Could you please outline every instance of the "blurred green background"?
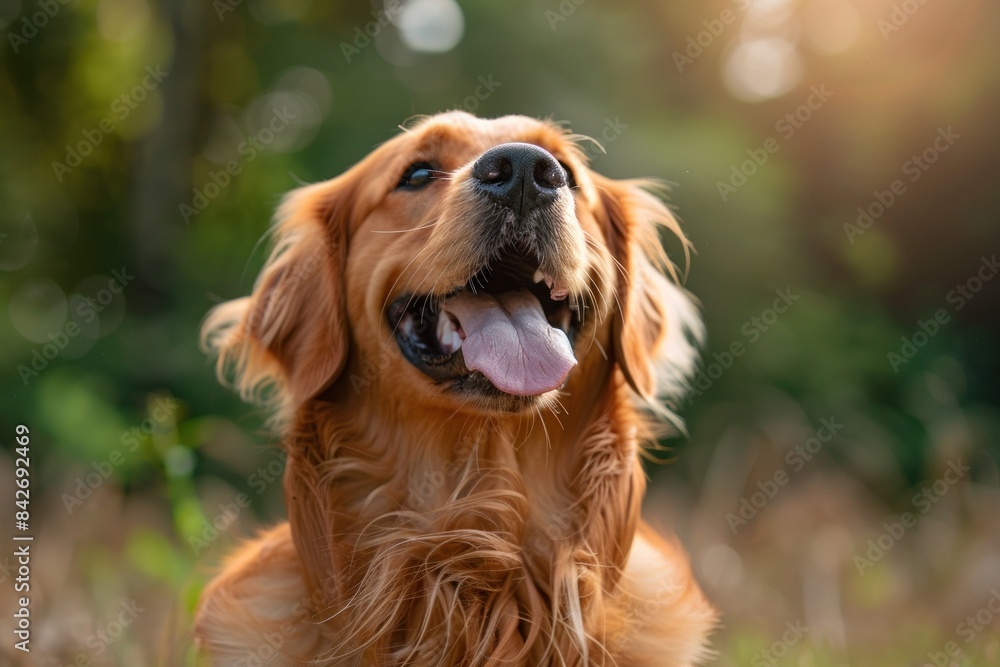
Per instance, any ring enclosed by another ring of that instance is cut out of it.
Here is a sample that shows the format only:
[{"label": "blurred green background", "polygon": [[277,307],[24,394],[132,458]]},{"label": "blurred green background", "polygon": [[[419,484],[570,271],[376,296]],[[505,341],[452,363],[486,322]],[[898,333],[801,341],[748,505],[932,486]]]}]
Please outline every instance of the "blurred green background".
[{"label": "blurred green background", "polygon": [[[222,389],[196,344],[200,319],[214,303],[248,293],[267,247],[260,240],[282,192],[341,173],[413,115],[460,107],[486,117],[516,113],[555,119],[603,144],[588,151],[595,169],[613,177],[654,176],[672,183],[670,198],[696,248],[687,286],[701,301],[709,335],[697,391],[682,407],[691,437],[674,442],[669,465],[651,464],[646,516],[682,537],[703,585],[724,616],[714,642],[718,665],[1000,665],[1000,567],[1000,443],[997,252],[1000,248],[1000,65],[1000,5],[986,0],[716,0],[700,3],[511,0],[504,3],[411,0],[381,4],[262,0],[0,0],[0,271],[1,511],[4,535],[13,532],[14,425],[27,424],[32,434],[33,634],[30,657],[12,650],[13,548],[0,550],[0,664],[77,665],[192,664],[188,626],[198,592],[223,553],[257,526],[282,517],[281,455],[262,427],[265,414]],[[906,512],[915,520],[901,532],[896,526]]]}]

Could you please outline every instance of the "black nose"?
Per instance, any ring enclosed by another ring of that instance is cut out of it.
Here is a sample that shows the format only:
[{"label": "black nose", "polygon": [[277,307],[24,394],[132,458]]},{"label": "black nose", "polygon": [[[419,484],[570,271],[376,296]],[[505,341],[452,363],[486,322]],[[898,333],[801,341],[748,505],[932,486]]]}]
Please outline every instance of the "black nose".
[{"label": "black nose", "polygon": [[559,189],[567,186],[566,173],[558,162],[550,153],[535,145],[524,143],[507,143],[495,147],[485,152],[472,166],[472,175],[480,191],[523,217],[534,209],[551,203],[557,198]]}]

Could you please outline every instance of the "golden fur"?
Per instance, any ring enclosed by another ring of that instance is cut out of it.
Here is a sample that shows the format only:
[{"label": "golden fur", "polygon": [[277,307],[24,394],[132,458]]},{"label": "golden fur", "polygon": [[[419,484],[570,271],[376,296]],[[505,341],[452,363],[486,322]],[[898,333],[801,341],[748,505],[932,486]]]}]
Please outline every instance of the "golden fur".
[{"label": "golden fur", "polygon": [[[690,299],[661,272],[675,273],[659,242],[664,227],[687,244],[671,214],[642,182],[613,181],[590,171],[573,137],[553,124],[512,116],[487,121],[453,111],[421,120],[337,178],[300,189],[287,197],[276,218],[276,245],[250,297],[223,304],[210,314],[204,329],[205,346],[219,355],[219,369],[245,397],[273,400],[289,460],[284,479],[289,522],[262,534],[233,555],[203,593],[196,621],[196,639],[215,665],[304,665],[692,665],[703,659],[716,615],[696,585],[683,551],[656,535],[639,517],[645,482],[639,455],[657,433],[652,415],[672,415],[659,401],[681,395],[701,328]],[[469,226],[482,209],[469,192],[470,166],[485,150],[508,141],[541,145],[576,174],[576,188],[559,210],[558,245],[543,261],[590,307],[574,349],[579,361],[563,387],[515,410],[457,397],[438,387],[402,357],[384,315],[388,303],[402,293],[440,294],[468,280],[478,261]],[[433,158],[444,176],[416,193],[393,190],[407,165]]]}]

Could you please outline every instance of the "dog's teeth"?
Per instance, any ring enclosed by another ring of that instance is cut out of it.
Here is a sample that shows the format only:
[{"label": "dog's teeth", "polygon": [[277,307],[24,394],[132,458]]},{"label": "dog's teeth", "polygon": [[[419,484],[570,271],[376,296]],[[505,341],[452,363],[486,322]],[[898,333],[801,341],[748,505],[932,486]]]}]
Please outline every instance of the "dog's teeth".
[{"label": "dog's teeth", "polygon": [[442,351],[447,354],[453,353],[461,347],[462,340],[451,316],[447,313],[442,312],[439,316],[437,328],[437,333],[439,345]]},{"label": "dog's teeth", "polygon": [[533,277],[533,281],[535,284],[539,283],[543,280],[544,276],[541,270],[539,269],[534,273]]}]

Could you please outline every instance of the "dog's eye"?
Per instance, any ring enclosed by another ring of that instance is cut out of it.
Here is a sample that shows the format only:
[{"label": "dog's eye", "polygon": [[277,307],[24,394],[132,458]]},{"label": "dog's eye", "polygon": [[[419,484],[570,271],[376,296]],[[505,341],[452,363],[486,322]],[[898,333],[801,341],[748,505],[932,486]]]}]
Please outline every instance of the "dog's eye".
[{"label": "dog's eye", "polygon": [[424,186],[431,181],[434,177],[435,170],[431,164],[427,162],[418,162],[409,166],[403,174],[396,188],[411,189],[418,189]]},{"label": "dog's eye", "polygon": [[565,162],[559,161],[560,166],[561,166],[565,173],[568,187],[572,189],[577,188],[577,183],[573,171]]}]

